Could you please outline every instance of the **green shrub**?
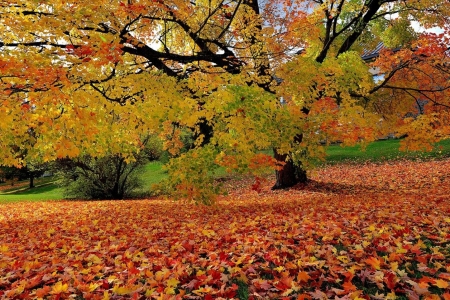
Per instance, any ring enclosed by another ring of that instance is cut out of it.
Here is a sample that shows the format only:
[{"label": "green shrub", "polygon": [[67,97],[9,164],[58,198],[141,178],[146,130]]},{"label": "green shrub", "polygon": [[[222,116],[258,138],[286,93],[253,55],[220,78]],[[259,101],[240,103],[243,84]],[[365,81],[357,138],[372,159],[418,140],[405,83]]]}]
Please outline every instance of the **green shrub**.
[{"label": "green shrub", "polygon": [[79,157],[75,159],[64,159],[57,162],[59,172],[62,178],[60,182],[64,190],[64,195],[66,198],[79,199],[121,199],[131,197],[134,190],[143,186],[139,176],[147,160],[143,154],[136,156],[136,160],[128,163],[124,158],[119,155],[111,155],[100,158],[96,158],[88,156]]}]

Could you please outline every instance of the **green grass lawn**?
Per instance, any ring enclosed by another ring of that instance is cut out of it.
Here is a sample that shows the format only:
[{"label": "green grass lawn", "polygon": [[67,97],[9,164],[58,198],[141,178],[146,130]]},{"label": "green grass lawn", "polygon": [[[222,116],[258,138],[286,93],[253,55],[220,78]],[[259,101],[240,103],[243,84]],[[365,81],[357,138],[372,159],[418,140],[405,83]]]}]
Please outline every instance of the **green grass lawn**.
[{"label": "green grass lawn", "polygon": [[32,202],[36,201],[51,200],[59,200],[63,198],[63,190],[54,183],[49,183],[47,184],[30,189],[29,188],[11,193],[4,194],[0,193],[0,203],[8,203],[22,201],[26,200]]},{"label": "green grass lawn", "polygon": [[162,163],[158,161],[154,161],[149,163],[145,166],[142,175],[141,173],[141,178],[145,185],[151,186],[151,185],[159,183],[162,179],[166,177],[166,172],[162,169],[163,163]]},{"label": "green grass lawn", "polygon": [[[327,150],[327,158],[326,163],[334,164],[337,163],[358,163],[366,161],[380,162],[388,160],[400,159],[404,158],[411,159],[424,159],[450,157],[450,140],[446,140],[439,143],[432,152],[425,153],[421,152],[399,152],[400,140],[385,140],[375,142],[367,146],[365,151],[362,151],[360,146],[350,147],[342,147],[339,145],[332,145]],[[45,184],[32,189],[22,187],[15,191],[8,190],[0,192],[0,204],[21,201],[29,201],[58,200],[63,199],[63,189],[59,187],[54,183],[48,183],[49,179],[45,179],[40,181],[35,181],[39,184]],[[144,183],[144,187],[140,190],[136,191],[136,195],[149,195],[151,190],[152,185],[158,183],[167,176],[164,170],[162,170],[163,163],[159,162],[150,162],[144,168],[141,174],[141,178]],[[217,176],[226,175],[222,167],[215,172]]]},{"label": "green grass lawn", "polygon": [[450,140],[445,140],[438,143],[433,151],[429,152],[403,152],[399,151],[400,144],[400,140],[397,139],[393,140],[384,140],[376,141],[368,145],[363,152],[360,146],[348,147],[342,147],[339,145],[332,145],[327,150],[327,157],[326,162],[331,164],[345,162],[358,163],[366,161],[380,162],[388,160],[403,159],[419,159],[442,158],[450,156]]},{"label": "green grass lawn", "polygon": [[151,194],[152,188],[153,185],[159,183],[163,179],[167,177],[166,171],[162,169],[164,163],[158,161],[154,161],[145,165],[141,171],[140,178],[143,184],[141,188],[135,191],[136,193],[136,197],[144,197]]}]

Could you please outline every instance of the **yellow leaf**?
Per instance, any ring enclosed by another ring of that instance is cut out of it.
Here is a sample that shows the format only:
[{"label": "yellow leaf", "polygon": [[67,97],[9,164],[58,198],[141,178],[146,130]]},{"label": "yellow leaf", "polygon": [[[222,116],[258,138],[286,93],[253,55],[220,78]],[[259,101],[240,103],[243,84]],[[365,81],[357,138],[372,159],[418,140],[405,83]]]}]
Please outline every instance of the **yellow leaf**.
[{"label": "yellow leaf", "polygon": [[273,269],[281,273],[284,269],[284,267],[282,266],[280,266]]},{"label": "yellow leaf", "polygon": [[348,257],[346,256],[337,256],[337,259],[342,262],[344,263],[348,263],[349,261]]},{"label": "yellow leaf", "polygon": [[175,293],[175,289],[172,287],[166,287],[164,291],[164,293],[171,295],[174,295]]},{"label": "yellow leaf", "polygon": [[113,292],[114,293],[120,295],[126,295],[130,294],[133,290],[132,288],[121,286],[115,285],[112,290]]},{"label": "yellow leaf", "polygon": [[108,291],[104,291],[102,300],[110,300],[109,294]]},{"label": "yellow leaf", "polygon": [[90,282],[89,288],[89,292],[92,292],[97,289],[100,285],[101,284],[91,283]]},{"label": "yellow leaf", "polygon": [[449,286],[448,282],[442,279],[438,279],[433,285],[437,286],[437,287],[445,289],[446,288]]},{"label": "yellow leaf", "polygon": [[170,287],[176,287],[178,285],[179,281],[176,279],[172,277],[173,278],[170,278],[167,282],[167,286]]},{"label": "yellow leaf", "polygon": [[58,281],[52,288],[51,294],[59,294],[67,292],[68,288],[68,284],[64,284],[60,281]]},{"label": "yellow leaf", "polygon": [[395,293],[388,293],[385,297],[386,300],[393,300],[397,299],[397,295],[396,297]]},{"label": "yellow leaf", "polygon": [[363,241],[362,243],[364,248],[368,247],[371,243],[368,241]]},{"label": "yellow leaf", "polygon": [[102,262],[102,261],[99,257],[94,254],[89,255],[86,259],[86,261],[90,262],[94,264],[101,264]]},{"label": "yellow leaf", "polygon": [[239,280],[245,283],[248,283],[249,280],[246,275],[242,272],[241,272],[239,277],[238,278]]},{"label": "yellow leaf", "polygon": [[390,265],[391,270],[396,271],[398,270],[398,262],[391,262]]},{"label": "yellow leaf", "polygon": [[401,254],[407,253],[409,251],[405,249],[401,247],[402,248],[397,248],[396,253]]},{"label": "yellow leaf", "polygon": [[146,290],[145,295],[147,298],[150,298],[153,294],[155,291],[154,287],[153,289],[150,289]]},{"label": "yellow leaf", "polygon": [[416,245],[422,249],[425,249],[426,247],[425,243],[423,241],[419,239],[420,240],[418,240]]},{"label": "yellow leaf", "polygon": [[284,291],[282,295],[282,296],[286,296],[290,295],[293,291],[293,289],[288,289]]},{"label": "yellow leaf", "polygon": [[212,230],[203,230],[202,233],[209,238],[210,237],[215,236],[215,232]]},{"label": "yellow leaf", "polygon": [[212,290],[212,288],[208,286],[204,287],[203,287],[196,290],[193,290],[192,292],[197,295],[201,296],[206,293],[210,293]]}]

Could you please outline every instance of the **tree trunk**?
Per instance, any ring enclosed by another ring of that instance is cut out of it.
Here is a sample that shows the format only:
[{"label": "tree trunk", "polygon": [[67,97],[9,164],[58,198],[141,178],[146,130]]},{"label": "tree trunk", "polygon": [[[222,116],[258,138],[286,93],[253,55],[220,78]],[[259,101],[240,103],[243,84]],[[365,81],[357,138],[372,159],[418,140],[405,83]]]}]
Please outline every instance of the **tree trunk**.
[{"label": "tree trunk", "polygon": [[34,188],[34,174],[30,173],[29,182],[29,186],[30,190],[32,188]]},{"label": "tree trunk", "polygon": [[301,165],[295,165],[290,159],[286,160],[288,156],[287,154],[279,154],[275,148],[274,151],[274,157],[277,161],[284,162],[284,165],[282,169],[276,171],[276,182],[272,189],[272,190],[279,189],[283,189],[291,187],[299,183],[304,183],[308,181],[307,177],[306,170],[303,169]]}]

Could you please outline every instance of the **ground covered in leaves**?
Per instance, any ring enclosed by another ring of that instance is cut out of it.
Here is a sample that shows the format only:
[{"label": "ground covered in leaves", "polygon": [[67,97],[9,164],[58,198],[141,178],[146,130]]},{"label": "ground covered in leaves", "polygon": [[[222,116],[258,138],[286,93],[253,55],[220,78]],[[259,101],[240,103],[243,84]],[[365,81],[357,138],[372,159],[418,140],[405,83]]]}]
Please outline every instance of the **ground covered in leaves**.
[{"label": "ground covered in leaves", "polygon": [[433,162],[397,162],[378,165],[334,166],[314,171],[310,184],[287,191],[272,192],[268,181],[249,186],[233,184],[229,194],[212,207],[208,207],[166,200],[20,203],[0,205],[0,299],[68,299],[215,299],[219,298],[254,299],[450,299],[450,160]]}]

